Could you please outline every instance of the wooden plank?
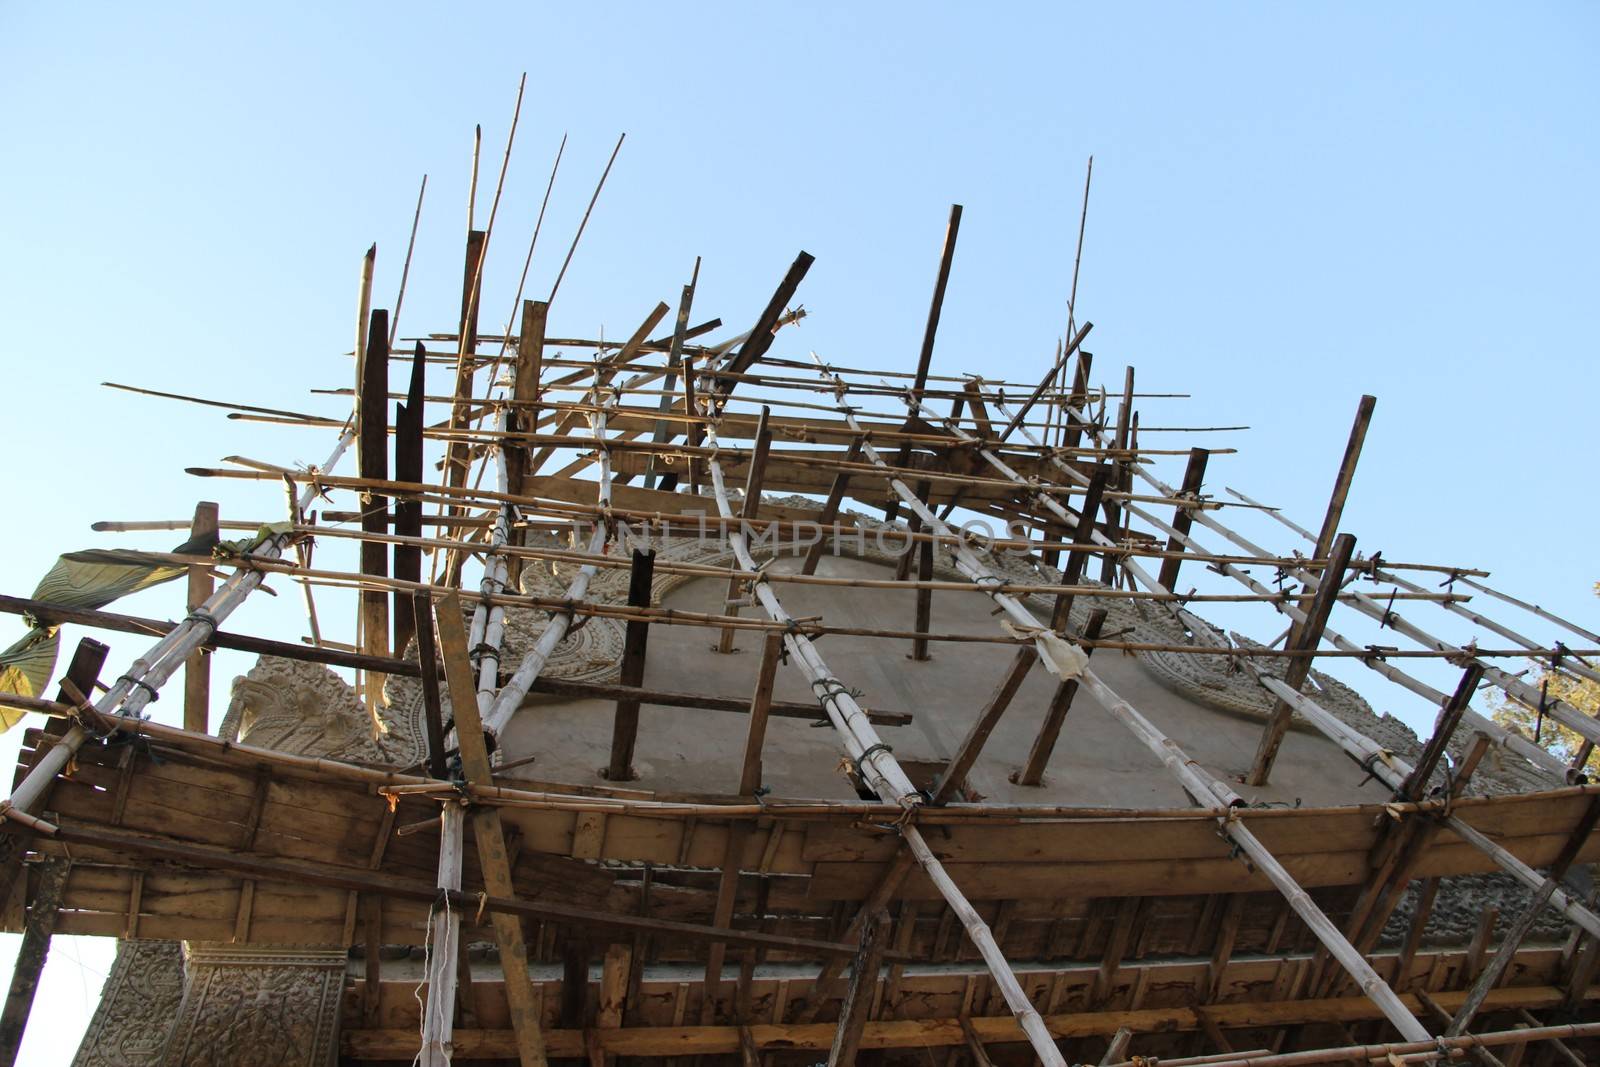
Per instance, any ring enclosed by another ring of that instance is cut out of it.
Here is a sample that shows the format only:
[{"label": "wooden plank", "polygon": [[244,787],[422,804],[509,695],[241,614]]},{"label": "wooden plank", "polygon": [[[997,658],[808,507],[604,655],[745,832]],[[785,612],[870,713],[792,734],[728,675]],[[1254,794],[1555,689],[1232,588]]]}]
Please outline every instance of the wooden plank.
[{"label": "wooden plank", "polygon": [[[637,735],[640,701],[631,697],[617,700],[615,707],[609,761],[603,775],[610,781],[628,781],[638,777],[632,765]],[[644,678],[649,624],[645,620],[629,619],[626,623],[619,682],[627,686],[641,686]],[[635,549],[633,553],[627,602],[630,606],[647,608],[651,606],[651,592],[655,551],[643,552]]]},{"label": "wooden plank", "polygon": [[[714,927],[730,927],[737,899],[742,854],[749,832],[748,824],[738,823],[728,828],[726,849],[719,874],[712,921]],[[720,993],[722,972],[726,948],[725,941],[713,941],[708,950],[701,1010],[701,1024],[711,1024]]]},{"label": "wooden plank", "polygon": [[[470,784],[492,785],[492,771],[481,721],[459,595],[453,590],[441,600],[438,613],[438,630],[450,692],[463,773]],[[539,1007],[528,972],[527,954],[520,917],[504,912],[496,912],[491,916],[505,979],[505,991],[522,1067],[544,1067],[547,1061],[539,1019]],[[496,896],[511,898],[516,896],[498,808],[483,806],[471,811],[485,891]]]},{"label": "wooden plank", "polygon": [[[190,654],[185,662],[183,726],[187,731],[209,733],[210,679],[210,653],[201,648]],[[215,543],[220,529],[218,504],[214,502],[204,501],[197,504],[191,524],[189,545],[198,549],[198,544],[208,541]],[[202,607],[215,591],[211,568],[203,565],[193,565],[188,568],[187,585],[187,610],[192,612]],[[92,693],[92,689],[81,689],[86,694]]]}]

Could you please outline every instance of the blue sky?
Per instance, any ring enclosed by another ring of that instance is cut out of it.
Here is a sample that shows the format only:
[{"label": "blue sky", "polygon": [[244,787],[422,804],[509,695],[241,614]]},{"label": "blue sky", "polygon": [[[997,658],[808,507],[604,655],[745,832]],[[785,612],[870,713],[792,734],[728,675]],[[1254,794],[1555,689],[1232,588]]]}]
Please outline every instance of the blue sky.
[{"label": "blue sky", "polygon": [[[970,6],[893,4],[836,6],[484,5],[448,18],[403,4],[273,8],[9,4],[0,11],[0,322],[7,391],[11,519],[0,528],[0,589],[25,596],[59,550],[108,543],[92,520],[186,517],[199,497],[221,500],[224,517],[278,519],[282,491],[269,483],[201,483],[178,472],[237,453],[277,461],[321,461],[328,436],[232,424],[213,411],[109,394],[106,379],[342,416],[344,403],[303,389],[348,384],[358,258],[378,242],[377,303],[391,307],[420,175],[431,178],[401,332],[449,329],[458,290],[472,124],[484,124],[485,211],[521,71],[529,86],[486,279],[484,330],[503,323],[556,143],[571,134],[530,290],[544,293],[617,133],[629,137],[553,311],[553,333],[626,335],[656,300],[674,301],[696,255],[705,257],[696,309],[746,329],[799,248],[818,258],[799,295],[812,314],[777,350],[887,368],[913,364],[949,203],[966,207],[934,368],[1036,379],[1063,327],[1085,157],[1096,159],[1079,301],[1104,382],[1135,362],[1141,388],[1194,397],[1144,402],[1145,424],[1253,426],[1203,442],[1241,451],[1212,461],[1209,491],[1230,483],[1316,526],[1361,392],[1380,398],[1345,524],[1365,551],[1490,568],[1501,585],[1595,626],[1593,533],[1600,515],[1587,471],[1594,421],[1600,9],[1580,4]],[[96,981],[60,962],[40,999],[63,1024],[29,1040],[24,1063],[65,1063]],[[249,604],[240,624],[299,634],[299,606],[287,589]],[[1415,723],[1427,710],[1366,674],[1369,699]],[[129,610],[173,614],[172,586],[129,602]],[[1269,524],[1241,522],[1279,550],[1293,543]],[[1238,625],[1268,639],[1277,621],[1256,612]],[[103,969],[103,943],[69,950]],[[219,656],[218,689],[243,665]],[[114,639],[113,664],[138,650]]]}]

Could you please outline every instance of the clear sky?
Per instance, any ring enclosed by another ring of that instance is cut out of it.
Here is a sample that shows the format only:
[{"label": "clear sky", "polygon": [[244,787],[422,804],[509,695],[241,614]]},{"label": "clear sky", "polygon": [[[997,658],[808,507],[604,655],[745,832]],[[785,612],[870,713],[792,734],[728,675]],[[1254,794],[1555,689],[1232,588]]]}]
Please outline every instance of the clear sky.
[{"label": "clear sky", "polygon": [[[26,596],[59,550],[112,543],[90,521],[187,517],[198,498],[221,500],[224,518],[281,518],[280,486],[196,481],[180,471],[236,453],[281,462],[321,462],[331,436],[231,424],[217,411],[109,393],[107,379],[342,417],[347,403],[304,390],[349,385],[358,259],[378,242],[377,304],[391,307],[420,178],[431,176],[401,332],[453,328],[473,123],[484,124],[483,219],[521,71],[529,87],[487,271],[484,331],[504,321],[555,147],[571,134],[530,288],[543,296],[617,133],[629,137],[552,312],[554,334],[626,336],[657,300],[674,302],[696,255],[705,257],[696,309],[747,329],[798,249],[818,258],[799,295],[812,315],[777,350],[887,368],[913,365],[949,203],[966,207],[934,368],[1037,379],[1063,326],[1086,157],[1096,161],[1078,302],[1105,383],[1135,362],[1141,389],[1193,396],[1142,403],[1146,425],[1251,425],[1200,443],[1241,450],[1212,460],[1208,493],[1232,484],[1316,526],[1360,395],[1380,398],[1344,523],[1368,553],[1489,568],[1503,587],[1596,626],[1594,431],[1600,9],[1591,4],[1225,5],[615,5],[480,5],[445,17],[405,4],[246,7],[10,4],[0,7],[0,357],[6,369],[9,520],[0,525],[0,591]],[[58,939],[22,1062],[66,1063],[93,1003],[109,943]],[[283,585],[238,616],[240,626],[300,634],[299,600]],[[1361,685],[1376,707],[1425,723],[1428,709],[1367,673]],[[126,610],[170,617],[182,595],[173,585],[126,602]],[[243,660],[217,658],[217,716]],[[1269,522],[1244,523],[1277,550],[1299,547]],[[1277,620],[1257,612],[1238,624],[1269,640]],[[120,670],[140,645],[114,638],[111,664]],[[117,541],[166,548],[181,535]],[[22,630],[0,619],[0,642]]]}]

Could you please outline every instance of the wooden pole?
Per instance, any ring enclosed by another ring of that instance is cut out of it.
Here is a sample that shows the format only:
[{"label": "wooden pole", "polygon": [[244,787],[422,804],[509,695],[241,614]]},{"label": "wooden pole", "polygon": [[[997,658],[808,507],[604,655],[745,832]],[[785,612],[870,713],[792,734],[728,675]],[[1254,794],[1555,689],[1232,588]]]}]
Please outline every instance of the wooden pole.
[{"label": "wooden pole", "polygon": [[[786,308],[815,259],[808,252],[800,251],[764,309],[755,326],[739,349],[720,370],[729,374],[743,374],[758,362],[771,346],[777,328]],[[725,393],[731,390],[733,381],[719,377],[718,392]]]},{"label": "wooden pole", "polygon": [[849,465],[860,460],[862,439],[853,438],[845,455],[844,465],[840,467],[829,490],[817,522],[820,528],[817,540],[810,545],[800,571],[801,575],[814,575],[826,546],[829,542],[829,529],[837,522],[838,514],[850,481]]},{"label": "wooden pole", "polygon": [[750,704],[750,714],[738,793],[742,796],[754,795],[762,786],[762,753],[768,718],[772,707],[772,697],[777,669],[783,654],[783,638],[781,633],[772,630],[766,637],[754,692]]},{"label": "wooden pole", "polygon": [[[912,391],[919,399],[926,384],[957,239],[963,208],[958,204],[952,204],[928,316],[917,365]],[[893,521],[898,511],[898,499],[891,498],[886,508],[885,521]],[[901,447],[896,466],[904,466],[910,457],[910,444]]]},{"label": "wooden pole", "polygon": [[[1068,679],[1058,684],[1054,695],[1022,769],[1012,778],[1018,785],[1041,786],[1044,773],[1078,688],[1078,679]],[[1107,614],[1105,609],[1091,610],[1080,637],[1091,641],[1098,637]],[[1086,654],[1092,656],[1094,650],[1092,646],[1086,650]]]},{"label": "wooden pole", "polygon": [[[185,664],[184,705],[184,728],[192,732],[209,733],[210,679],[210,654],[202,648],[190,654]],[[190,543],[196,543],[208,540],[215,543],[220,529],[218,504],[204,501],[197,504],[190,529]],[[188,570],[187,610],[194,611],[202,606],[215,590],[211,567],[195,565]]]},{"label": "wooden pole", "polygon": [[[611,781],[628,781],[638,777],[632,766],[639,718],[640,702],[632,697],[616,701],[609,760],[604,776]],[[643,683],[648,635],[648,622],[632,618],[626,624],[619,681],[622,685],[638,687]],[[643,552],[636,549],[632,554],[628,602],[631,607],[650,607],[651,589],[655,551]]]},{"label": "wooden pole", "polygon": [[431,597],[426,592],[416,592],[412,599],[419,656],[419,678],[423,697],[424,718],[428,747],[427,758],[430,775],[436,779],[446,780],[452,777],[446,756],[441,696],[439,686],[439,667],[437,657]]},{"label": "wooden pole", "polygon": [[[1197,501],[1203,483],[1209,452],[1201,448],[1193,448],[1180,486],[1180,495]],[[1174,556],[1164,559],[1158,577],[1160,584],[1170,590],[1176,590],[1182,559]],[[1188,534],[1193,521],[1189,509],[1179,505],[1176,509],[1171,525],[1184,534]],[[1167,548],[1169,552],[1183,552],[1183,544],[1178,535],[1170,536]]]},{"label": "wooden pole", "polygon": [[[1124,393],[1118,408],[1118,415],[1113,447],[1120,451],[1127,450],[1131,424],[1134,388],[1134,368],[1130,364],[1125,370]],[[1105,521],[1108,532],[1114,540],[1120,540],[1119,533],[1121,525],[1121,507],[1114,498],[1108,497],[1104,503]],[[1125,492],[1129,465],[1119,460],[1113,463],[1114,472],[1110,480],[1110,488]],[[1104,557],[1101,578],[1103,584],[1114,587],[1117,583],[1117,558],[1109,554]]]},{"label": "wooden pole", "polygon": [[958,795],[966,776],[976,762],[986,742],[1019,689],[1039,655],[1033,644],[1020,646],[997,688],[966,734],[955,755],[941,773],[932,797],[933,805],[942,805]]},{"label": "wooden pole", "polygon": [[[1338,537],[1331,548],[1330,564],[1322,572],[1305,621],[1291,628],[1288,644],[1292,649],[1313,653],[1320,643],[1330,614],[1341,587],[1345,570],[1354,551],[1355,537],[1344,533]],[[1275,702],[1263,732],[1247,781],[1255,787],[1267,784],[1274,760],[1293,716],[1293,708],[1281,698]],[[1312,655],[1291,659],[1285,670],[1284,684],[1298,693],[1312,670]]]},{"label": "wooden pole", "polygon": [[1316,558],[1324,558],[1332,546],[1353,479],[1364,441],[1375,408],[1376,398],[1370,395],[1363,395],[1358,404],[1358,409],[1336,479],[1322,526],[1316,540]]},{"label": "wooden pole", "polygon": [[852,965],[848,989],[827,1062],[828,1067],[854,1067],[868,1017],[892,923],[887,911],[880,911],[868,917],[861,936],[861,947]]},{"label": "wooden pole", "polygon": [[3,1010],[0,1014],[0,1067],[12,1067],[15,1063],[29,1018],[40,976],[47,957],[70,867],[70,861],[52,857],[40,865],[39,887],[27,912],[21,941]]}]

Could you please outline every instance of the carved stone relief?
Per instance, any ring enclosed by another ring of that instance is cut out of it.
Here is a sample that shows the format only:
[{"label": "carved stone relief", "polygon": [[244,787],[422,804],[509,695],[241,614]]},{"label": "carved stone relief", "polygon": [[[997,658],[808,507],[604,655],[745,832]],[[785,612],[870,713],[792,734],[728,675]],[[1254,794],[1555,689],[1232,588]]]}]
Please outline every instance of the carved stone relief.
[{"label": "carved stone relief", "polygon": [[183,996],[184,972],[182,948],[179,942],[122,940],[92,1019],[73,1060],[73,1067],[155,1067],[160,1064]]},{"label": "carved stone relief", "polygon": [[182,1000],[161,1067],[210,1067],[223,1063],[238,1067],[329,1067],[336,1062],[338,1010],[347,957],[344,948],[293,950],[256,948],[190,943],[185,948],[187,978]]}]

